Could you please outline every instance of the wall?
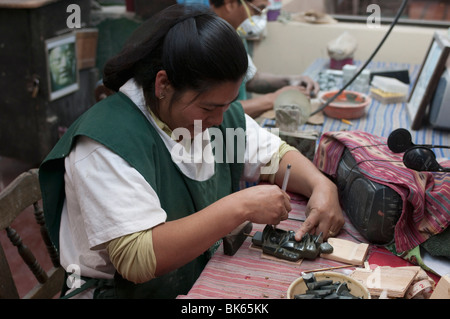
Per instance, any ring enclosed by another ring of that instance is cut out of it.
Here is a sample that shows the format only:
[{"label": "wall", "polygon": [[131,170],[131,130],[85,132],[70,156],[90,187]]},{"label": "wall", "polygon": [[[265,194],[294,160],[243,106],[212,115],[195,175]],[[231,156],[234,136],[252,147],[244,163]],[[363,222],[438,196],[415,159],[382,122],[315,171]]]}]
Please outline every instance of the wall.
[{"label": "wall", "polygon": [[[93,92],[98,76],[97,70],[90,68],[80,70],[79,87],[76,91],[51,101],[48,94],[51,90],[49,80],[47,51],[45,41],[74,31],[68,27],[67,21],[69,14],[66,8],[75,1],[71,0],[46,1],[6,1],[0,2],[0,155],[26,161],[35,165],[39,164],[50,151],[59,138],[60,133],[82,113],[90,107],[94,101]],[[76,2],[80,7],[80,22],[83,27],[90,28],[91,0],[80,0]]]},{"label": "wall", "polygon": [[[291,21],[285,23],[277,22],[268,22],[267,31],[267,36],[264,40],[255,42],[253,49],[253,58],[260,71],[270,72],[278,74],[300,74],[317,58],[328,58],[327,49],[327,44],[338,36],[347,31],[357,39],[358,46],[354,59],[363,61],[367,60],[381,40],[390,26],[383,26],[376,28],[368,28],[366,24],[356,23],[318,24],[313,24]],[[373,61],[385,61],[403,63],[421,64],[430,45],[433,34],[438,29],[396,25]]]}]

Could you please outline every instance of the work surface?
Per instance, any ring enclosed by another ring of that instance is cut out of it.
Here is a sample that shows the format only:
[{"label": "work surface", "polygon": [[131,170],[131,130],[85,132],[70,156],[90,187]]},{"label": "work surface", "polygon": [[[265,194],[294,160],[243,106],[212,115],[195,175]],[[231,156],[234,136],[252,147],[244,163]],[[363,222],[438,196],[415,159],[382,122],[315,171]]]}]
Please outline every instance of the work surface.
[{"label": "work surface", "polygon": [[[282,299],[286,298],[289,285],[305,271],[345,265],[342,263],[322,258],[311,260],[303,260],[300,264],[279,260],[275,260],[263,258],[260,251],[251,248],[251,240],[249,236],[234,256],[224,255],[222,245],[207,265],[200,277],[187,295],[179,296],[179,299],[188,298],[267,298]],[[358,130],[368,132],[378,136],[387,138],[392,131],[401,127],[410,129],[411,121],[407,113],[405,103],[385,104],[374,99],[362,118],[351,121],[351,125],[346,124],[341,121],[324,116],[323,124],[319,125],[306,124],[301,126],[301,131],[316,131],[320,134],[330,131],[349,130]],[[392,254],[384,248],[370,245],[367,259],[371,267],[380,266],[412,266],[409,262]],[[450,131],[436,130],[426,126],[416,131],[411,131],[413,143],[418,144],[450,145]],[[288,220],[281,223],[278,227],[288,230],[297,230],[305,218],[305,211],[306,199],[296,194],[291,194],[292,211]],[[369,69],[373,70],[400,69],[408,69],[412,88],[421,66],[380,63],[369,63]],[[346,223],[337,237],[350,240],[357,243],[366,241],[357,231],[346,216]],[[328,61],[324,59],[317,59],[305,73],[316,80],[319,72],[325,68]],[[437,159],[450,159],[450,149],[434,149]],[[273,120],[267,118],[260,124],[270,126],[274,126]],[[265,225],[254,225],[252,233],[263,230]],[[349,268],[333,270],[343,273],[350,273],[355,268]]]},{"label": "work surface", "polygon": [[[328,267],[341,266],[346,264],[319,257],[313,260],[302,260],[300,264],[283,260],[269,259],[261,256],[261,252],[251,247],[251,240],[249,236],[234,256],[228,256],[223,253],[223,246],[220,246],[188,294],[177,297],[181,299],[188,298],[194,299],[221,298],[233,299],[237,298],[250,299],[268,298],[273,299],[286,299],[289,285],[296,279],[301,276],[301,272]],[[305,218],[305,209],[306,201],[304,197],[290,193],[292,210],[289,215],[289,219],[279,224],[278,228],[289,230],[297,230]],[[399,257],[393,255],[383,248],[369,245],[368,261],[371,266],[411,266],[411,264]],[[336,237],[353,241],[357,243],[366,242],[362,236],[357,232],[347,218],[342,231]],[[253,224],[252,235],[257,231],[262,231],[265,225]],[[354,267],[333,270],[344,274],[353,271]]]}]

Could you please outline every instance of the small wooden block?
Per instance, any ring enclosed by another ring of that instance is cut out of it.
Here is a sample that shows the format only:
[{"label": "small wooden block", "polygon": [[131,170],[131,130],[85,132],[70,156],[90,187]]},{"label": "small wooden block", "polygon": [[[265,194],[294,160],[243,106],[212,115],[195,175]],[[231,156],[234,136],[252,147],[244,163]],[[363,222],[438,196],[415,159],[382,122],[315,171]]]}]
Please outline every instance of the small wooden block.
[{"label": "small wooden block", "polygon": [[441,277],[432,294],[429,299],[450,299],[450,275],[446,275]]},{"label": "small wooden block", "polygon": [[384,290],[387,292],[387,297],[396,298],[401,298],[405,296],[405,294],[418,272],[417,267],[395,267],[383,266],[372,270],[362,269],[355,269],[351,276],[349,276],[361,282],[369,291],[372,296],[380,296]]},{"label": "small wooden block", "polygon": [[224,254],[229,256],[233,256],[241,246],[245,240],[252,230],[253,226],[252,222],[245,222],[240,225],[229,234],[223,238],[223,244]]},{"label": "small wooden block", "polygon": [[335,238],[329,238],[328,242],[333,248],[333,252],[330,254],[321,254],[320,257],[332,260],[346,263],[354,265],[363,265],[367,255],[368,251],[369,245],[364,243],[357,243],[347,240]]}]

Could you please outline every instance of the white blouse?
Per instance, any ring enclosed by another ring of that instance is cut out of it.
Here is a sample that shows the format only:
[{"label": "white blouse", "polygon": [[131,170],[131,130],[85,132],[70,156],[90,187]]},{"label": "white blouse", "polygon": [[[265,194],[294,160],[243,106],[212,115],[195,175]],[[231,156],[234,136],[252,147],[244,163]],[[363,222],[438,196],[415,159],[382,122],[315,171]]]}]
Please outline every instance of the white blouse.
[{"label": "white blouse", "polygon": [[[87,137],[80,137],[71,152],[65,159],[65,187],[66,197],[62,214],[60,236],[61,265],[66,269],[81,270],[83,276],[99,278],[113,278],[115,270],[110,261],[104,245],[112,239],[151,228],[165,222],[167,217],[166,213],[162,208],[157,194],[139,173],[124,160],[106,147]],[[278,136],[262,128],[250,117],[246,115],[246,147],[244,169],[242,181],[257,182],[262,170],[278,151],[281,141]],[[130,79],[120,90],[135,103],[155,128],[169,150],[173,149],[175,141],[160,129],[145,106],[142,90]],[[196,163],[189,161],[174,161],[185,175],[196,180],[207,180],[214,172],[214,163],[207,161]],[[205,151],[204,147],[192,151]],[[190,152],[189,156],[197,156]]]}]

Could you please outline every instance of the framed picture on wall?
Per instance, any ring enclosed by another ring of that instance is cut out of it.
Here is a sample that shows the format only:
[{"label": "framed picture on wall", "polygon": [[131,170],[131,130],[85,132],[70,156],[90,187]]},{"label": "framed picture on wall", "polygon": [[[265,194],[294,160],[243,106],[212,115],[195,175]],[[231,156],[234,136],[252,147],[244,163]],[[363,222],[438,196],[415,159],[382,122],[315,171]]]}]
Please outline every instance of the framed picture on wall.
[{"label": "framed picture on wall", "polygon": [[409,97],[407,105],[407,109],[411,122],[411,129],[416,130],[422,126],[427,107],[431,100],[440,78],[444,72],[449,55],[450,49],[450,41],[447,35],[436,32],[433,37],[432,41],[420,70],[416,81]]},{"label": "framed picture on wall", "polygon": [[77,66],[76,43],[76,35],[72,33],[46,40],[45,42],[47,62],[47,73],[49,92],[49,100],[51,101],[76,91],[79,89],[79,76]]}]

